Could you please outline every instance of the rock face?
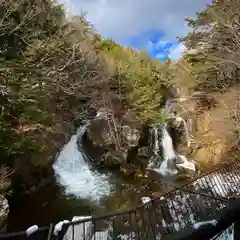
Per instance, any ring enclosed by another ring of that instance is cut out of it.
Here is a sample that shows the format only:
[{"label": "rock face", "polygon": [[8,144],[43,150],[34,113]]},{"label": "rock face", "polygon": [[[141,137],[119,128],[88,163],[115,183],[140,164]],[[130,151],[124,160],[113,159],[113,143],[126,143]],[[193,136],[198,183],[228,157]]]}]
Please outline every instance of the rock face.
[{"label": "rock face", "polygon": [[7,199],[2,195],[0,195],[0,231],[5,231],[6,223],[9,211],[9,207]]},{"label": "rock face", "polygon": [[129,125],[123,125],[121,128],[121,135],[123,143],[129,148],[138,146],[141,135],[141,131],[138,129],[134,128]]},{"label": "rock face", "polygon": [[97,119],[92,120],[87,130],[87,133],[89,138],[92,142],[94,146],[99,147],[110,146],[108,145],[114,144],[114,139],[111,133],[111,130],[109,126],[108,120],[104,118],[102,119],[97,118]]},{"label": "rock face", "polygon": [[[160,132],[162,128],[146,126],[147,132],[144,130],[145,128],[135,115],[133,111],[125,109],[120,100],[116,102],[117,107],[111,108],[111,111],[107,109],[98,111],[95,119],[91,121],[87,131],[87,136],[94,147],[102,149],[98,155],[98,159],[103,165],[113,167],[128,168],[129,163],[135,166],[143,165],[139,169],[145,169],[154,157],[158,160],[158,168],[164,166],[169,167],[167,164],[163,165],[160,159],[164,158],[164,148],[169,156],[172,148],[174,159],[170,161],[179,172],[187,175],[191,175],[196,171],[196,167],[202,169],[206,168],[209,169],[223,162],[230,143],[235,140],[233,134],[234,127],[230,118],[229,109],[231,108],[232,96],[232,92],[215,97],[219,99],[225,98],[225,102],[216,104],[213,100],[202,103],[203,109],[198,105],[199,96],[195,99],[196,96],[181,98],[173,102],[170,108],[166,105],[166,109],[170,111],[166,129],[172,141],[167,141],[168,144],[163,145],[163,137]],[[131,161],[135,158],[136,162]],[[213,106],[209,105],[213,102]],[[157,131],[150,131],[155,129]],[[193,161],[188,159],[195,159]]]},{"label": "rock face", "polygon": [[[145,144],[141,145],[141,140],[144,134],[143,127],[133,112],[127,112],[120,117],[115,117],[113,123],[113,113],[106,109],[102,109],[97,114],[95,118],[91,121],[87,130],[87,137],[95,148],[101,149],[100,154],[96,157],[98,162],[102,165],[111,168],[125,169],[129,170],[129,166],[133,163],[134,160],[137,160],[136,164],[137,166],[146,167],[145,162],[148,162],[154,154],[152,147]],[[175,159],[172,161],[178,171],[186,175],[192,175],[195,171],[195,165],[193,162],[189,161],[183,155],[173,154]],[[171,123],[173,131],[178,134],[186,137],[186,122],[182,117],[177,117],[172,119]],[[158,137],[158,145],[159,149],[158,154],[162,154],[162,147],[168,150],[170,146],[162,146],[160,134]],[[174,145],[170,147],[174,149]]]},{"label": "rock face", "polygon": [[109,167],[113,167],[120,166],[123,164],[125,164],[128,158],[128,155],[132,148],[137,147],[142,134],[142,126],[137,119],[137,118],[132,112],[128,112],[119,117],[117,117],[113,120],[112,112],[107,109],[101,109],[97,114],[95,118],[90,123],[87,129],[87,137],[96,149],[101,149],[102,151],[100,159],[101,164]]},{"label": "rock face", "polygon": [[142,146],[144,147],[140,147],[138,150],[137,155],[140,157],[144,157],[150,159],[152,157],[153,153],[151,148],[147,146]]},{"label": "rock face", "polygon": [[189,175],[193,175],[195,173],[196,169],[196,167],[194,161],[190,160],[189,160],[183,155],[178,155],[178,163],[177,161],[176,166],[180,173],[188,176]]},{"label": "rock face", "polygon": [[126,162],[127,158],[127,153],[123,151],[111,150],[109,151],[108,151],[104,157],[104,165],[108,166],[109,167],[120,166]]}]

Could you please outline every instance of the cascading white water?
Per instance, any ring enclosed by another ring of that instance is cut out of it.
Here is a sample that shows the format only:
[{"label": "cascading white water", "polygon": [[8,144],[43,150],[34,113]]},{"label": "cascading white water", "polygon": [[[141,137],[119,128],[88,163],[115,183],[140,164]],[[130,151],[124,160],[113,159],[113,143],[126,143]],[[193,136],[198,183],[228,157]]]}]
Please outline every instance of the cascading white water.
[{"label": "cascading white water", "polygon": [[168,132],[167,127],[167,125],[165,124],[162,129],[162,142],[163,154],[163,158],[167,160],[170,159],[174,159],[176,158],[176,154],[174,150],[173,145],[172,139]]},{"label": "cascading white water", "polygon": [[[183,169],[195,172],[195,165],[192,161],[188,161],[186,157],[175,152],[172,139],[167,129],[167,124],[164,124],[161,128],[161,144],[163,156],[163,160],[160,166],[150,159],[150,161],[148,165],[148,168],[160,173],[163,176],[173,176],[177,174],[178,173],[178,169]],[[154,138],[153,138],[155,142],[151,145],[153,149],[154,154],[157,155],[159,151],[160,145],[159,139],[158,130],[161,126],[157,126],[152,129],[152,134],[150,135],[154,135]],[[184,127],[186,139],[189,147],[191,138],[189,133],[188,128],[186,121],[182,118],[178,116],[176,120],[184,123]],[[168,100],[165,106],[166,115],[171,116],[171,102]],[[180,159],[180,162],[176,162],[179,161]]]},{"label": "cascading white water", "polygon": [[95,201],[99,200],[101,197],[109,194],[111,189],[110,190],[109,176],[98,173],[92,170],[86,161],[86,158],[84,158],[84,153],[79,151],[77,140],[82,138],[87,126],[83,126],[78,129],[76,134],[72,136],[70,140],[64,147],[57,158],[53,166],[54,171],[56,176],[57,182],[65,188],[65,193],[68,195],[73,195],[80,198],[85,199],[89,199]]},{"label": "cascading white water", "polygon": [[165,124],[162,128],[162,139],[161,139],[163,154],[163,161],[160,166],[161,167],[152,169],[158,172],[163,176],[172,176],[176,174],[178,172],[176,168],[176,157],[177,157],[173,147],[172,139],[167,130],[167,126]]}]

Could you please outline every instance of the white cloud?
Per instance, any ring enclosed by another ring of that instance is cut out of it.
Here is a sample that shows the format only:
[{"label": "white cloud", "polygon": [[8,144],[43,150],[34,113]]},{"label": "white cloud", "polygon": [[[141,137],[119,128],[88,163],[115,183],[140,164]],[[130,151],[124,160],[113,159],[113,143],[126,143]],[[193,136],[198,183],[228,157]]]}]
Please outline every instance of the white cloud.
[{"label": "white cloud", "polygon": [[152,52],[154,49],[154,44],[150,41],[148,41],[146,45],[146,51],[148,52]]},{"label": "white cloud", "polygon": [[186,49],[187,48],[183,45],[185,44],[179,43],[177,44],[176,44],[172,47],[169,49],[169,57],[174,60],[179,60],[181,57],[183,53]]},{"label": "white cloud", "polygon": [[158,53],[158,55],[157,53],[155,57],[159,59],[166,57],[165,56],[165,54],[163,53]]},{"label": "white cloud", "polygon": [[205,8],[206,4],[210,4],[211,0],[128,0],[56,0],[62,3],[74,13],[79,14],[82,12],[86,12],[86,17],[96,28],[102,36],[111,38],[124,45],[129,44],[139,49],[147,51],[151,56],[155,56],[158,58],[162,58],[166,56],[168,50],[170,58],[177,60],[180,58],[185,49],[183,45],[178,43],[172,46],[172,43],[176,42],[176,37],[180,37],[185,35],[188,33],[189,29],[184,19],[186,17],[195,17],[196,11],[200,11]]},{"label": "white cloud", "polygon": [[[175,40],[176,37],[184,35],[189,31],[184,21],[184,17],[191,17],[195,16],[195,12],[203,9],[209,0],[140,0],[94,0],[70,0],[72,4],[68,4],[75,13],[79,13],[82,11],[87,12],[87,18],[99,31],[104,36],[113,38],[113,39],[122,42],[132,36],[137,36],[142,33],[153,29],[158,30],[164,33],[166,41],[170,41]],[[68,0],[58,0],[61,1],[70,1]]]},{"label": "white cloud", "polygon": [[168,43],[168,41],[161,40],[159,41],[155,44],[155,49],[159,49],[160,47],[160,49],[165,48]]}]

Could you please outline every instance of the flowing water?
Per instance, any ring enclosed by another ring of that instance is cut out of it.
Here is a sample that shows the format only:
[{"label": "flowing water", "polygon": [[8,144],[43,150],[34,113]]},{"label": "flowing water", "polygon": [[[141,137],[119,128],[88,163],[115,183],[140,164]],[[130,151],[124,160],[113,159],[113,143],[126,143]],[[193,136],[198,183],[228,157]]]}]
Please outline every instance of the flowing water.
[{"label": "flowing water", "polygon": [[[148,168],[157,172],[163,176],[173,176],[177,174],[178,172],[176,168],[176,160],[177,156],[173,147],[173,144],[172,139],[168,132],[167,127],[167,125],[165,125],[160,128],[161,136],[161,141],[156,141],[158,145],[158,149],[162,146],[162,162],[160,157],[158,157],[158,161],[161,161],[161,163],[155,161],[155,165],[153,161],[149,163]],[[158,130],[159,127],[155,127],[153,128]],[[154,138],[156,139],[160,138],[160,136],[157,137]],[[157,131],[152,131],[155,132]],[[160,145],[161,142],[161,146]]]},{"label": "flowing water", "polygon": [[109,175],[99,173],[93,169],[91,167],[88,162],[83,150],[82,151],[78,150],[81,149],[81,139],[86,129],[87,125],[79,128],[76,134],[72,136],[69,142],[63,148],[53,166],[56,176],[57,181],[60,185],[64,187],[66,195],[73,195],[77,197],[82,199],[86,199],[94,201],[98,201],[101,197],[109,195],[112,187],[110,181],[111,176]]},{"label": "flowing water", "polygon": [[[183,155],[179,154],[175,152],[172,139],[168,131],[167,127],[167,123],[162,126],[154,126],[150,132],[150,139],[154,140],[151,145],[156,158],[150,160],[148,167],[147,168],[159,173],[162,177],[171,177],[175,176],[179,173],[179,169],[183,169],[188,170],[195,172],[195,164],[191,159],[190,161]],[[166,116],[170,117],[174,117],[178,123],[183,123],[184,131],[188,147],[190,146],[191,138],[189,131],[188,126],[186,122],[183,118],[176,116],[176,118],[171,112],[171,102],[167,101],[165,108],[165,112]],[[162,148],[162,156],[158,156],[158,154],[160,147]],[[158,140],[161,139],[161,141]]]},{"label": "flowing water", "polygon": [[173,176],[171,175],[176,175],[178,172],[176,168],[176,160],[177,156],[174,150],[173,145],[172,139],[167,130],[167,125],[164,125],[162,129],[162,143],[163,157],[163,161],[159,169],[159,173],[163,176],[167,176],[168,175]]},{"label": "flowing water", "polygon": [[[55,175],[53,181],[32,194],[10,202],[10,212],[8,220],[8,231],[10,232],[23,230],[35,224],[42,226],[49,225],[51,222],[56,223],[65,219],[71,220],[73,216],[94,215],[111,212],[115,210],[121,210],[138,205],[143,196],[151,196],[152,191],[167,191],[166,186],[161,185],[162,179],[158,179],[157,184],[151,181],[151,187],[143,181],[139,180],[124,179],[115,174],[100,173],[98,170],[94,169],[88,158],[81,147],[81,140],[87,126],[83,126],[73,135],[69,141],[63,148],[53,165]],[[183,161],[178,166],[185,165],[183,167],[191,169],[195,166],[186,157],[175,152],[172,139],[167,129],[166,125],[156,127],[151,130],[151,144],[158,161],[157,167],[152,166],[156,172],[165,177],[175,175],[179,172],[176,167],[176,159],[179,158]],[[230,239],[227,233],[227,237],[222,239]],[[162,148],[162,156],[159,155]],[[172,221],[178,221],[178,219]]]},{"label": "flowing water", "polygon": [[[79,128],[69,141],[63,148],[57,157],[53,165],[54,175],[51,179],[50,183],[38,189],[31,194],[10,200],[10,212],[8,220],[8,232],[23,230],[36,223],[40,226],[46,226],[52,222],[55,223],[65,219],[71,220],[73,216],[104,214],[118,210],[125,210],[129,208],[134,207],[141,203],[141,198],[146,196],[153,197],[152,193],[161,194],[170,190],[169,183],[164,181],[161,175],[166,177],[175,175],[179,172],[176,167],[176,157],[182,159],[182,164],[189,163],[189,168],[193,167],[186,158],[186,157],[175,152],[173,145],[172,139],[167,130],[167,125],[154,127],[151,131],[150,136],[150,141],[156,160],[151,167],[157,174],[156,178],[150,179],[143,178],[137,179],[122,176],[117,173],[109,173],[96,170],[81,146],[81,140],[87,126],[86,125]],[[170,115],[171,104],[168,103],[166,109]]]},{"label": "flowing water", "polygon": [[8,231],[10,232],[23,230],[35,224],[41,226],[45,226],[51,223],[56,223],[65,219],[71,220],[73,216],[92,215],[106,214],[118,210],[125,210],[136,206],[141,203],[141,198],[145,196],[152,196],[152,193],[167,191],[166,187],[159,179],[150,181],[146,179],[133,179],[130,177],[123,177],[122,175],[115,173],[110,174],[105,172],[100,172],[95,169],[81,147],[81,138],[86,129],[86,125],[78,129],[77,133],[73,135],[69,141],[63,148],[57,157],[55,163],[53,164],[54,176],[50,178],[50,182],[30,194],[16,197],[10,199],[10,211],[8,221]]}]

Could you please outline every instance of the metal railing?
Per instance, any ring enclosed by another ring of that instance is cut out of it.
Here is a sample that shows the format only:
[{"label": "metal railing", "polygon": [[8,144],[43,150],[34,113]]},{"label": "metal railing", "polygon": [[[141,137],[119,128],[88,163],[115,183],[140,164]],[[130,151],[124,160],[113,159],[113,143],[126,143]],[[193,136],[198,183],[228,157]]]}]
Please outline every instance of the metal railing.
[{"label": "metal railing", "polygon": [[[161,197],[155,198],[148,202],[128,211],[115,213],[104,216],[94,217],[64,224],[62,229],[56,237],[53,233],[55,225],[51,224],[50,227],[40,228],[36,233],[26,238],[29,239],[41,239],[92,240],[112,240],[129,239],[150,240],[167,239],[175,234],[189,228],[192,229],[195,223],[215,218],[217,214],[228,206],[229,198],[235,194],[240,192],[240,162],[237,161],[224,168],[214,171],[199,178],[190,183],[172,191]],[[25,231],[20,233],[13,233],[0,235],[0,239],[26,239]],[[236,219],[229,219],[229,226],[219,227],[218,232],[214,239],[219,239],[219,234],[226,235],[226,231],[231,231],[231,226]],[[190,239],[188,232],[186,239]],[[182,237],[181,240],[186,238]]]}]

